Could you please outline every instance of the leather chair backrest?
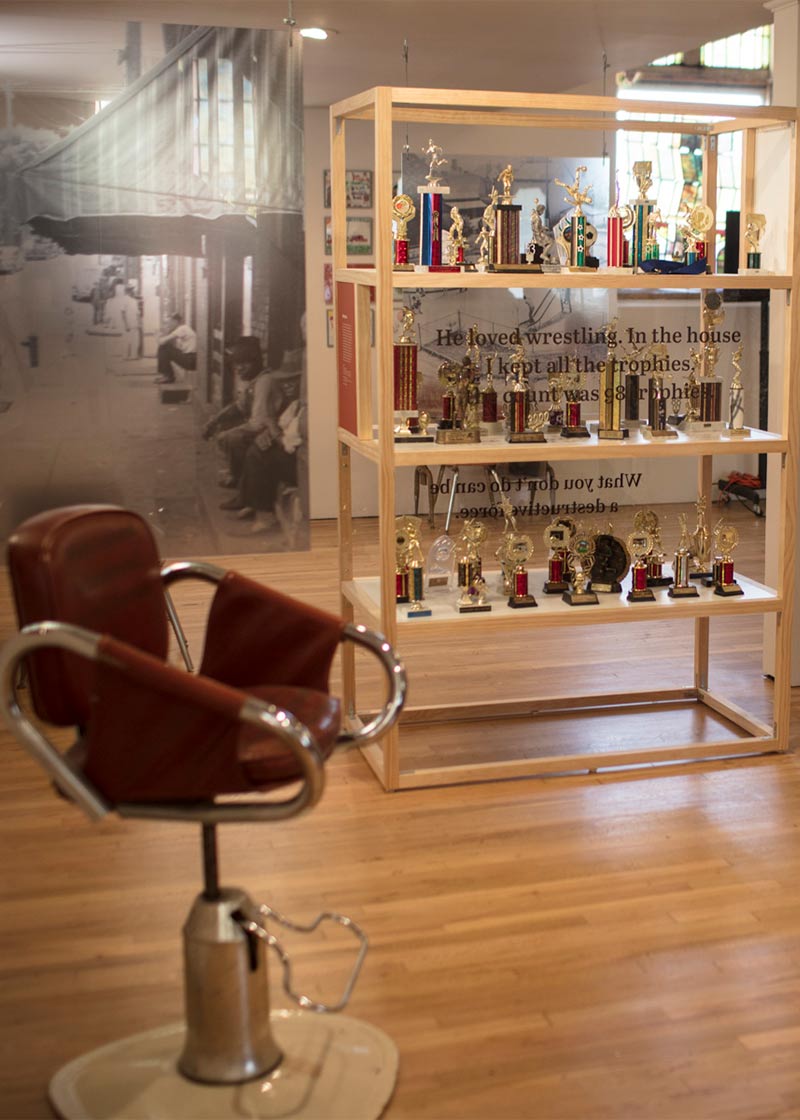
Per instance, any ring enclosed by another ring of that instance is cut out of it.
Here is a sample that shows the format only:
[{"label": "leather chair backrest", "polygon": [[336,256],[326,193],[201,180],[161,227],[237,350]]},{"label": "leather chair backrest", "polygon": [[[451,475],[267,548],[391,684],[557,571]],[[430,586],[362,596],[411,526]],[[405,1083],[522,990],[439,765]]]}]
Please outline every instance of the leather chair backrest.
[{"label": "leather chair backrest", "polygon": [[[9,569],[20,627],[40,621],[62,621],[117,638],[161,659],[166,658],[169,639],[165,600],[159,573],[160,561],[149,526],[138,514],[111,506],[78,505],[41,513],[24,522],[10,538],[8,549]],[[39,717],[54,725],[84,725],[88,717],[93,670],[81,657],[56,651],[45,651],[28,660],[32,700]]]}]

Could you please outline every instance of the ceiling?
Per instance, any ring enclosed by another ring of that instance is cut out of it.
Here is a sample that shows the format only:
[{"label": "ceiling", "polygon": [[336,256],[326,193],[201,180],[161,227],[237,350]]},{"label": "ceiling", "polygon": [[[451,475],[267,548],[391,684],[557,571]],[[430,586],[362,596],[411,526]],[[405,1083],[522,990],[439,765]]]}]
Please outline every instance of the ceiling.
[{"label": "ceiling", "polygon": [[[337,31],[325,42],[305,42],[305,105],[320,107],[376,84],[551,92],[603,89],[603,54],[608,58],[608,93],[612,92],[615,72],[771,21],[761,0],[404,0],[294,0],[293,13],[299,26],[319,25]],[[229,0],[213,3],[197,0],[26,0],[19,2],[0,1],[0,82],[15,95],[87,99],[113,96],[125,83],[125,68],[118,57],[125,44],[125,20],[153,21],[143,40],[143,60],[145,69],[163,53],[158,26],[162,22],[282,28],[290,0]],[[404,40],[408,40],[408,66],[404,60]]]}]

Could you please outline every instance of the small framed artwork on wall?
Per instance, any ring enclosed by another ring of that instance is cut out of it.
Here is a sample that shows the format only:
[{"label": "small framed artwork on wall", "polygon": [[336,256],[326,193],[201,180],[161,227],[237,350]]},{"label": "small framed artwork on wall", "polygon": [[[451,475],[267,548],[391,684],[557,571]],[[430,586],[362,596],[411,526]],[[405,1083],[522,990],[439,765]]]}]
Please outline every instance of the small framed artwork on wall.
[{"label": "small framed artwork on wall", "polygon": [[[370,209],[372,205],[372,171],[368,169],[361,170],[346,170],[346,206],[350,209]],[[325,169],[323,173],[323,206],[328,209],[331,205],[331,169]]]},{"label": "small framed artwork on wall", "polygon": [[[372,241],[373,219],[369,217],[347,217],[347,245],[346,250],[348,255],[370,255],[373,251]],[[332,255],[332,217],[328,214],[324,219],[324,242],[326,255]]]}]

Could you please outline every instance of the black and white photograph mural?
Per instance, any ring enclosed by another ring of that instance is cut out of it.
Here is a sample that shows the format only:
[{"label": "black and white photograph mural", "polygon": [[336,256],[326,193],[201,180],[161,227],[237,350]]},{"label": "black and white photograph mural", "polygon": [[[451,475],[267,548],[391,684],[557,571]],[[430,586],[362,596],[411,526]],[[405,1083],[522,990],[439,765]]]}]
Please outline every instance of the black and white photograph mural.
[{"label": "black and white photograph mural", "polygon": [[0,260],[0,539],[32,513],[72,502],[108,502],[134,509],[148,518],[166,556],[306,549],[309,545],[305,346],[301,44],[283,31],[113,23],[129,75],[128,85],[109,102],[74,122],[18,119],[14,97],[6,95],[5,128],[0,129],[2,200]]}]

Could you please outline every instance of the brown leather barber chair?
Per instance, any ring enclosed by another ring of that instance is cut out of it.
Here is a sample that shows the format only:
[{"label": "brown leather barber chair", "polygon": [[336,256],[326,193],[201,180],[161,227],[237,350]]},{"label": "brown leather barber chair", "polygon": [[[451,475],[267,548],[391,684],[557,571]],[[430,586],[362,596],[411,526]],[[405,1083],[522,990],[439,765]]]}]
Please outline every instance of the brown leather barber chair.
[{"label": "brown leather barber chair", "polygon": [[[325,760],[336,748],[361,745],[380,736],[396,720],[405,699],[405,672],[384,638],[207,563],[180,562],[162,566],[149,528],[141,516],[115,507],[76,506],[43,513],[25,522],[9,541],[9,566],[21,631],[0,653],[3,717],[19,741],[52,777],[58,789],[94,819],[114,811],[122,817],[195,821],[201,826],[204,885],[184,924],[185,1024],[164,1027],[113,1043],[75,1060],[58,1072],[50,1085],[51,1102],[63,1117],[348,1117],[378,1117],[391,1093],[398,1069],[396,1047],[382,1031],[349,1016],[320,1014],[344,1008],[363,959],[367,940],[351,920],[326,912],[308,927],[299,927],[237,888],[219,886],[216,829],[221,823],[285,820],[311,808],[323,793]],[[273,929],[281,924],[310,931],[328,920],[351,930],[358,943],[355,967],[341,999],[329,1006],[294,992],[289,961]],[[377,656],[388,681],[386,704],[368,723],[342,730],[339,702],[328,694],[329,665],[341,642],[357,643]],[[188,648],[167,588],[188,576],[215,583],[200,668],[192,672]],[[280,961],[283,987],[299,1009],[270,1011],[266,949],[273,947]],[[62,754],[45,735],[42,725],[75,728],[75,743]],[[187,668],[166,663],[171,622]],[[23,666],[29,687],[36,722],[24,711],[17,683]]]}]

